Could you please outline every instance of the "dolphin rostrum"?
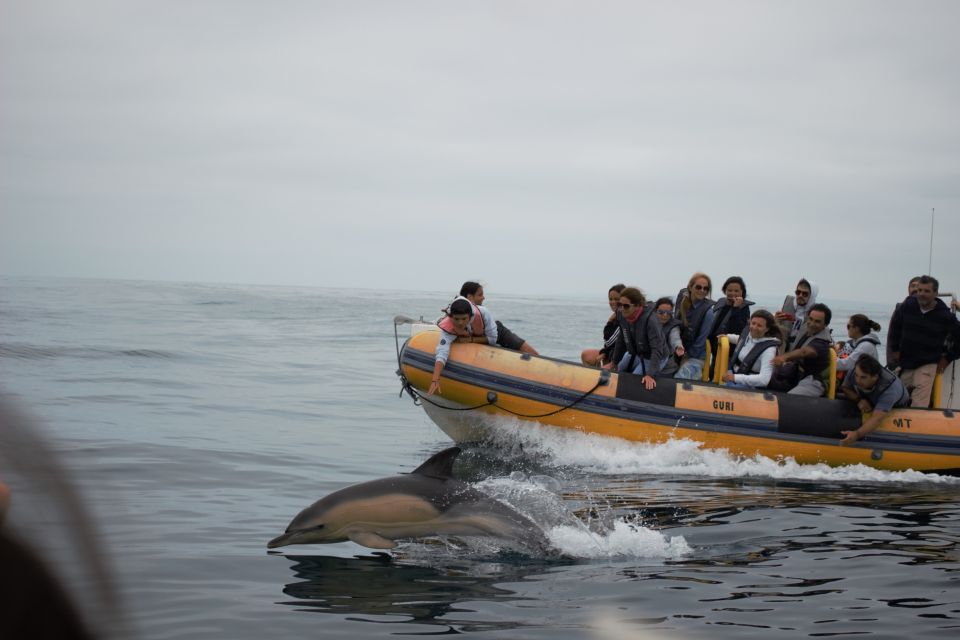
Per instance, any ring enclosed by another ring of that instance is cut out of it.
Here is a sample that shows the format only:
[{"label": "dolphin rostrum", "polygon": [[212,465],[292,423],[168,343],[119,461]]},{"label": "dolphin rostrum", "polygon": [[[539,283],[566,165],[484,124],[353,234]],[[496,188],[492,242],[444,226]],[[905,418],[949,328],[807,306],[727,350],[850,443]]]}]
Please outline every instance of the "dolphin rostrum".
[{"label": "dolphin rostrum", "polygon": [[409,539],[440,535],[485,536],[520,540],[524,545],[546,551],[552,548],[543,531],[529,519],[503,503],[489,497],[467,484],[452,477],[452,465],[462,449],[451,447],[434,455],[410,474],[387,477],[347,487],[328,495],[302,511],[292,520],[284,533],[266,544],[269,549],[296,544],[336,543],[349,540],[364,546],[377,549],[395,548],[397,539]]}]

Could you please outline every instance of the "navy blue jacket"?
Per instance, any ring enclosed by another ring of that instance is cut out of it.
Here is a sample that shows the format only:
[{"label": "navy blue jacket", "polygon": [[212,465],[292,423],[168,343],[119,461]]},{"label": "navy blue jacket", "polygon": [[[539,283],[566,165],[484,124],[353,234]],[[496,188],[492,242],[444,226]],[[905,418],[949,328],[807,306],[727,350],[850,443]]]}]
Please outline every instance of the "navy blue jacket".
[{"label": "navy blue jacket", "polygon": [[891,319],[889,338],[892,351],[900,353],[900,366],[905,370],[912,370],[924,365],[936,363],[943,357],[948,360],[955,360],[960,354],[960,322],[943,301],[937,298],[933,310],[923,313],[916,297],[911,296],[906,298],[900,305],[899,314],[895,313]]}]

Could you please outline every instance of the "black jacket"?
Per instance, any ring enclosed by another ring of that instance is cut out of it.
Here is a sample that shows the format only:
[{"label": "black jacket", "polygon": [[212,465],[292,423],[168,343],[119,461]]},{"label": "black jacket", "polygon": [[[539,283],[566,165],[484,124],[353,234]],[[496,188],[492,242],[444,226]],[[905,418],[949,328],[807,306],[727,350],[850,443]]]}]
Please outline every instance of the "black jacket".
[{"label": "black jacket", "polygon": [[646,358],[651,360],[651,368],[645,372],[649,375],[655,376],[660,372],[661,366],[667,355],[668,350],[660,323],[656,316],[654,303],[648,303],[645,307],[642,314],[632,326],[623,316],[619,309],[616,316],[620,326],[620,333],[613,351],[612,362],[618,365],[622,358],[628,353],[632,356],[630,369],[636,366],[637,362],[636,358]]},{"label": "black jacket", "polygon": [[895,313],[891,320],[889,337],[891,351],[900,353],[900,366],[906,370],[912,370],[924,365],[936,363],[943,357],[949,360],[956,360],[960,354],[960,322],[943,301],[937,298],[933,309],[926,313],[922,312],[917,298],[913,296],[906,298],[900,305],[899,314]]}]

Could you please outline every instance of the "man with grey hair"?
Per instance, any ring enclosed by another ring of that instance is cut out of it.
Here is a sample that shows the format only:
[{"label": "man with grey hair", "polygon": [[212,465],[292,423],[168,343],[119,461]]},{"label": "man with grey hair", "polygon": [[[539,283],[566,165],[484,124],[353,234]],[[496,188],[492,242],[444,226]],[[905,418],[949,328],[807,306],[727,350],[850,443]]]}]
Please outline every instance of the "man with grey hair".
[{"label": "man with grey hair", "polygon": [[935,376],[944,370],[949,362],[960,357],[960,322],[938,295],[939,283],[935,277],[924,275],[918,279],[916,295],[907,297],[900,306],[900,313],[891,319],[890,334],[890,347],[901,368],[901,379],[911,392],[912,407],[925,408],[930,406]]}]

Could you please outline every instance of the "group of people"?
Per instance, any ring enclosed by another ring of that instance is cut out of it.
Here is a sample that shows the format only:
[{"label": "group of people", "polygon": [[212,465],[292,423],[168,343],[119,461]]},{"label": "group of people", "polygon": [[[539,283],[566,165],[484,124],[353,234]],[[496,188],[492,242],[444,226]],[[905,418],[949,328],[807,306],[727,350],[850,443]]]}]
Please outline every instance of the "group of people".
[{"label": "group of people", "polygon": [[[769,389],[809,397],[824,396],[828,385],[832,346],[838,354],[838,378],[842,378],[840,394],[871,415],[857,431],[844,432],[844,443],[852,443],[875,430],[893,407],[929,407],[935,375],[960,356],[960,323],[955,314],[960,307],[955,299],[949,306],[938,297],[940,283],[928,274],[911,279],[907,298],[894,309],[887,335],[887,367],[879,364],[880,325],[863,314],[852,315],[847,323],[848,341],[833,343],[829,327],[833,314],[827,305],[816,302],[818,289],[804,278],[774,314],[764,309],[752,310],[744,279],[736,275],[726,279],[717,300],[712,300],[712,280],[706,273],[696,272],[677,296],[648,301],[641,289],[617,283],[607,291],[611,313],[603,329],[603,346],[582,351],[582,363],[641,376],[647,390],[655,389],[659,377],[700,380],[706,366],[713,378],[715,361],[708,361],[708,343],[715,354],[720,336],[726,336],[733,347],[728,368],[720,376],[726,386],[747,389]],[[481,342],[538,355],[535,349],[490,316],[484,305],[483,286],[467,281],[438,324],[442,333],[438,343],[429,395],[439,391],[441,374],[453,342]]]},{"label": "group of people", "polygon": [[754,303],[746,299],[746,284],[738,275],[727,279],[722,286],[723,298],[711,300],[712,281],[706,273],[695,273],[677,296],[677,305],[668,296],[649,304],[639,288],[616,284],[609,289],[608,300],[612,312],[603,330],[604,344],[600,349],[586,349],[581,355],[582,363],[640,375],[646,389],[655,389],[657,377],[671,376],[682,379],[702,379],[708,343],[715,354],[719,338],[725,334],[734,347],[727,370],[719,377],[732,388],[770,389],[808,397],[823,397],[828,386],[832,347],[837,349],[841,396],[856,403],[863,412],[872,414],[857,431],[844,432],[844,443],[852,443],[876,429],[892,408],[906,406],[929,407],[935,375],[960,356],[960,322],[954,314],[960,307],[955,299],[949,308],[939,297],[939,281],[928,275],[911,279],[907,300],[897,305],[888,332],[888,368],[879,364],[880,325],[863,314],[852,315],[847,323],[848,341],[833,344],[829,327],[833,314],[827,305],[816,302],[817,288],[803,278],[776,314],[762,309],[749,312]]}]

